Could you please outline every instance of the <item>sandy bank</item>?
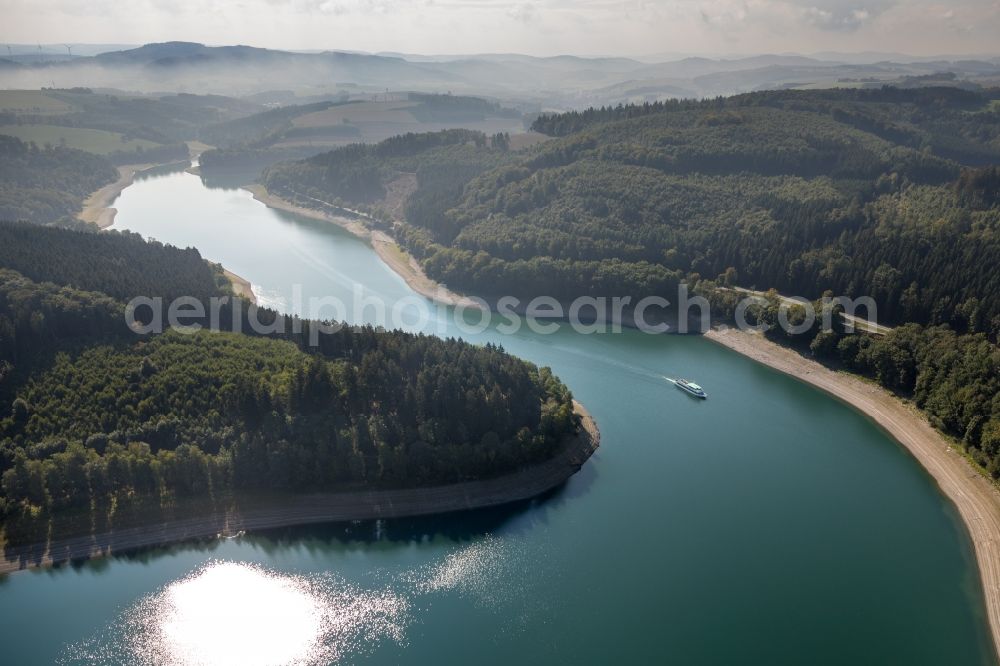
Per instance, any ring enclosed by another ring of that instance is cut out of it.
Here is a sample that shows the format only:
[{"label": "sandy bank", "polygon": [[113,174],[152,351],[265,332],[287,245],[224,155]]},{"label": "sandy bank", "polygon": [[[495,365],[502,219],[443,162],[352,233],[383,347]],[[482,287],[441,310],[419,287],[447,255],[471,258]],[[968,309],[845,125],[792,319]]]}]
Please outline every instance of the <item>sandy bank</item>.
[{"label": "sandy bank", "polygon": [[252,289],[251,283],[244,278],[224,268],[223,272],[230,283],[234,294],[253,304],[258,304]]},{"label": "sandy bank", "polygon": [[117,210],[110,206],[123,190],[133,182],[136,173],[157,166],[157,164],[135,164],[118,166],[119,177],[116,181],[101,188],[89,196],[84,202],[83,209],[77,216],[79,220],[96,225],[103,230],[113,224]]},{"label": "sandy bank", "polygon": [[[190,140],[185,142],[189,151],[190,159],[196,162],[199,160],[201,154],[215,147],[196,140]],[[184,169],[186,172],[197,176],[201,175],[200,165],[193,164]]]},{"label": "sandy bank", "polygon": [[442,513],[500,505],[531,498],[560,485],[577,472],[599,446],[600,433],[592,417],[579,403],[574,403],[576,411],[583,417],[583,426],[579,434],[567,440],[562,450],[550,460],[498,478],[419,489],[379,490],[285,496],[276,499],[235,501],[225,510],[99,534],[51,540],[47,543],[6,548],[0,561],[0,574],[72,560],[78,560],[191,539],[211,538],[240,531],[338,521],[383,519]]},{"label": "sandy bank", "polygon": [[190,140],[185,142],[188,148],[191,159],[198,159],[202,153],[215,147],[197,140]]},{"label": "sandy bank", "polygon": [[724,331],[712,330],[705,337],[766,365],[817,387],[854,407],[875,421],[912,454],[934,478],[942,491],[957,507],[974,544],[994,646],[1000,645],[1000,491],[974,468],[959,451],[955,450],[944,436],[933,428],[917,409],[881,388],[849,374],[836,372],[756,334],[729,329]]},{"label": "sandy bank", "polygon": [[415,259],[407,253],[387,234],[379,230],[371,230],[358,220],[300,206],[268,192],[262,185],[256,184],[243,187],[251,192],[256,200],[270,207],[314,219],[323,220],[337,225],[371,245],[382,261],[403,278],[409,287],[418,293],[435,302],[451,306],[462,305],[466,307],[480,309],[479,303],[452,291],[428,277]]},{"label": "sandy bank", "polygon": [[[126,165],[118,167],[119,179],[91,194],[84,202],[84,207],[77,217],[84,222],[95,224],[102,230],[109,228],[114,224],[117,212],[111,205],[124,189],[133,183],[137,173],[162,165],[158,163]],[[256,305],[256,298],[252,290],[250,282],[230,271],[223,269],[225,276],[231,282],[233,293]],[[191,145],[198,142],[189,142],[189,147],[194,154],[199,154],[203,149],[204,144]]]}]

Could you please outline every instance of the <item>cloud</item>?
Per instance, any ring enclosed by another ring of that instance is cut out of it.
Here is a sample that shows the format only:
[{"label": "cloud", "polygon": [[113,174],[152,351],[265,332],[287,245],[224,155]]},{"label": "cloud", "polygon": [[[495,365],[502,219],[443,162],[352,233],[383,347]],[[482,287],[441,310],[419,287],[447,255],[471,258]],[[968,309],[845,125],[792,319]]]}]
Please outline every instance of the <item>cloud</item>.
[{"label": "cloud", "polygon": [[740,53],[826,50],[895,50],[920,54],[997,52],[997,36],[1000,32],[1000,0],[87,0],[1,0],[0,41],[56,43],[79,41],[81,33],[94,42],[139,43],[180,39],[216,44],[244,43],[279,48],[321,48],[447,53],[527,51],[535,54],[592,53],[639,55],[651,53]]},{"label": "cloud", "polygon": [[699,11],[701,19],[704,23],[713,27],[724,28],[738,26],[746,21],[749,15],[749,7],[743,2],[729,3],[713,2],[703,4]]},{"label": "cloud", "polygon": [[267,4],[277,7],[287,8],[295,12],[306,15],[318,12],[320,14],[329,14],[340,16],[352,14],[365,15],[383,15],[407,9],[412,4],[422,4],[401,2],[397,0],[263,0]]},{"label": "cloud", "polygon": [[523,2],[512,6],[506,11],[507,15],[515,20],[525,23],[530,22],[534,16],[535,9],[533,5]]},{"label": "cloud", "polygon": [[826,31],[854,32],[868,25],[896,4],[896,0],[703,0],[699,4],[699,14],[702,22],[711,27],[728,31],[745,30],[752,24],[759,27],[789,29],[796,25],[804,25]]},{"label": "cloud", "polygon": [[867,25],[895,4],[894,0],[823,0],[819,2],[811,0],[801,3],[805,22],[823,30],[853,32]]}]

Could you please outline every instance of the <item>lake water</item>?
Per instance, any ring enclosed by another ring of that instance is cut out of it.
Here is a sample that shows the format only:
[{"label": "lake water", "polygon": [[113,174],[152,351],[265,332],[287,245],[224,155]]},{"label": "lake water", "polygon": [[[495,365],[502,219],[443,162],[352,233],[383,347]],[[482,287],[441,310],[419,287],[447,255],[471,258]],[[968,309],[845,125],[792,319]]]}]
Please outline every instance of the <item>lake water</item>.
[{"label": "lake water", "polygon": [[[541,336],[525,329],[513,336],[487,330],[471,340],[499,342],[514,354],[554,369],[593,414],[603,432],[601,450],[563,487],[540,499],[502,508],[421,519],[286,529],[233,539],[184,544],[52,570],[15,574],[0,582],[0,661],[7,664],[216,663],[512,664],[516,663],[813,664],[994,664],[971,545],[955,511],[914,461],[867,419],[817,391],[697,337],[579,334],[569,329]],[[356,282],[391,302],[414,294],[368,247],[336,227],[269,210],[239,189],[208,189],[195,175],[175,173],[140,180],[119,197],[117,225],[179,246],[191,246],[251,281],[265,302],[290,308],[293,283],[302,285],[303,297],[333,294],[350,302]],[[662,375],[689,377],[708,388],[709,401],[695,401],[665,382]]]}]

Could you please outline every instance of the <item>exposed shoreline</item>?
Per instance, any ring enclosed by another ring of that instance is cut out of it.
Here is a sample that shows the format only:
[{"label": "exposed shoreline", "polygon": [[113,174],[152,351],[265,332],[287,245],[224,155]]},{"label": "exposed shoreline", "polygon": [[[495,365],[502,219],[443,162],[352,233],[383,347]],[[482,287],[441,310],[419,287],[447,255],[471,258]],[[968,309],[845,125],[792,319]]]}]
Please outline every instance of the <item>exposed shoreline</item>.
[{"label": "exposed shoreline", "polygon": [[957,508],[973,544],[991,633],[995,652],[1000,646],[1000,490],[971,465],[961,452],[954,449],[946,438],[931,426],[925,417],[914,407],[881,388],[849,374],[834,371],[789,349],[768,340],[761,335],[729,328],[725,330],[714,329],[705,334],[706,338],[772,368],[816,387],[863,413],[887,432],[916,459],[935,480],[941,491]]},{"label": "exposed shoreline", "polygon": [[[580,468],[600,443],[596,424],[583,407],[574,403],[586,426],[562,453],[540,465],[499,478],[432,488],[383,491],[361,491],[291,497],[271,507],[258,506],[123,530],[110,534],[55,540],[43,550],[38,546],[11,549],[0,561],[0,574],[23,569],[191,539],[210,537],[244,528],[249,530],[314,523],[403,517],[493,506],[530,498],[561,484]],[[885,390],[850,374],[836,372],[760,336],[732,329],[723,331],[712,329],[704,337],[738,353],[809,384],[850,405],[874,421],[910,452],[935,480],[943,494],[955,505],[972,540],[994,648],[1000,647],[1000,492],[913,407]],[[479,307],[474,301],[449,290],[429,278],[415,260],[404,252],[388,234],[368,228],[356,220],[299,206],[267,192],[261,185],[244,186],[260,202],[273,208],[335,224],[371,245],[382,261],[403,278],[411,289],[438,303]],[[113,224],[116,210],[109,205],[133,181],[135,173],[156,165],[127,165],[119,167],[120,179],[91,194],[78,218],[105,228]],[[253,299],[249,281],[225,270],[235,293]]]},{"label": "exposed shoreline", "polygon": [[116,181],[105,186],[94,192],[84,201],[83,208],[76,218],[82,221],[93,224],[103,230],[113,225],[118,210],[110,206],[124,189],[133,183],[136,173],[158,166],[155,162],[145,164],[138,164],[124,165],[117,167],[120,176]]},{"label": "exposed shoreline", "polygon": [[105,533],[51,540],[47,543],[6,548],[0,561],[0,575],[27,569],[92,558],[193,539],[212,538],[244,531],[320,523],[397,518],[444,513],[502,505],[535,497],[562,484],[578,471],[600,445],[600,433],[595,421],[581,404],[574,400],[574,409],[583,418],[580,432],[567,440],[562,450],[552,458],[536,465],[495,478],[426,488],[290,495],[276,500],[237,503],[224,510]]},{"label": "exposed shoreline", "polygon": [[250,282],[244,278],[223,267],[223,272],[225,276],[229,281],[234,294],[255,305],[258,303],[255,295],[252,290],[252,286]]},{"label": "exposed shoreline", "polygon": [[261,184],[242,186],[258,201],[269,207],[310,218],[329,222],[337,225],[370,245],[382,261],[402,278],[411,289],[434,302],[449,306],[461,305],[469,308],[482,309],[481,304],[467,297],[452,291],[427,276],[416,260],[402,249],[391,236],[379,230],[370,229],[360,222],[345,216],[338,216],[297,205],[267,191]]},{"label": "exposed shoreline", "polygon": [[[535,497],[558,486],[576,473],[600,445],[600,433],[595,421],[582,405],[574,400],[574,409],[581,417],[581,431],[567,441],[562,450],[551,459],[513,473],[494,478],[426,488],[390,490],[364,490],[285,496],[264,501],[249,499],[232,500],[227,509],[108,532],[54,539],[48,542],[6,547],[0,560],[0,574],[195,539],[211,538],[244,530],[255,530],[327,522],[396,518],[443,513],[502,505]],[[415,291],[439,303],[480,308],[476,302],[449,291],[426,276],[418,264],[385,233],[367,228],[357,221],[303,208],[267,193],[262,186],[246,186],[255,199],[271,207],[336,224],[370,244],[381,259]],[[109,205],[134,180],[135,174],[157,164],[120,166],[118,180],[89,195],[78,219],[95,224],[102,230],[113,225],[117,211]],[[222,268],[235,294],[256,302],[250,281]]]},{"label": "exposed shoreline", "polygon": [[[118,210],[111,205],[124,189],[134,182],[136,174],[163,165],[163,162],[142,164],[123,165],[118,167],[119,179],[92,193],[84,202],[83,208],[76,219],[95,225],[102,231],[113,226]],[[223,267],[223,272],[230,283],[234,294],[256,305],[257,301],[249,281]],[[196,145],[192,150],[195,157],[204,149]]]}]

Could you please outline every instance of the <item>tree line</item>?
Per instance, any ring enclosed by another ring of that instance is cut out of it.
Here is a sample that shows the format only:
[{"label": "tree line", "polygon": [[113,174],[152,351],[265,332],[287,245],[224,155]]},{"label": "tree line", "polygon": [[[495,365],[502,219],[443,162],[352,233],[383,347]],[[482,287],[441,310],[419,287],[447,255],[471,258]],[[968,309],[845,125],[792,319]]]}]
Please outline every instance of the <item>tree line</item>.
[{"label": "tree line", "polygon": [[[848,296],[872,296],[886,322],[950,323],[957,331],[981,331],[995,337],[1000,322],[1000,276],[996,273],[998,213],[989,168],[961,165],[936,148],[947,135],[1000,157],[1000,120],[987,104],[989,94],[952,89],[778,91],[696,102],[686,101],[616,107],[542,117],[536,130],[564,122],[573,132],[525,151],[497,150],[481,138],[441,147],[442,135],[406,136],[374,146],[339,149],[307,160],[274,166],[262,178],[268,188],[308,206],[317,200],[377,206],[386,197],[386,184],[402,172],[416,173],[417,189],[407,198],[404,217],[386,224],[432,277],[462,291],[534,296],[542,286],[552,295],[669,295],[680,280],[711,277],[735,267],[742,284],[815,297],[827,288]],[[406,159],[397,158],[395,144],[408,146]]]},{"label": "tree line", "polygon": [[118,172],[106,158],[82,151],[63,147],[40,147],[32,142],[25,143],[15,137],[0,135],[0,219],[28,221],[41,224],[75,224],[74,216],[80,210],[83,200],[92,192],[117,179]]},{"label": "tree line", "polygon": [[[404,164],[417,175],[417,187],[406,203],[404,216],[387,226],[433,278],[473,294],[551,295],[567,298],[583,295],[673,296],[681,280],[713,298],[718,316],[733,312],[736,295],[716,285],[742,286],[816,298],[826,293],[875,299],[880,322],[900,325],[886,337],[813,330],[789,340],[777,329],[771,335],[831,363],[872,377],[888,388],[913,399],[939,428],[962,441],[974,459],[995,476],[1000,475],[1000,352],[1000,198],[998,194],[1000,151],[999,91],[969,91],[950,88],[772,91],[702,101],[669,101],[539,116],[533,129],[556,137],[524,151],[468,150],[458,153],[431,146]],[[272,171],[286,177],[264,180],[291,193],[306,181],[312,196],[322,199],[345,173],[337,155],[329,155]],[[372,148],[364,153],[372,182],[384,184],[404,165],[379,158]],[[754,315],[764,322],[776,319],[777,299]],[[349,203],[355,195],[346,187],[335,194]],[[378,184],[365,192],[378,199]]]},{"label": "tree line", "polygon": [[147,241],[135,232],[111,230],[100,232],[87,228],[71,230],[12,222],[0,222],[0,266],[16,271],[35,281],[71,286],[82,290],[105,293],[116,299],[126,301],[138,296],[162,297],[165,301],[188,295],[204,301],[211,297],[227,293],[227,282],[219,269],[205,262],[196,248],[179,249],[154,241]]},{"label": "tree line", "polygon": [[[124,324],[124,300],[143,288],[164,296],[191,285],[202,294],[221,294],[215,271],[189,251],[142,241],[129,234],[84,234],[63,229],[2,225],[9,231],[0,247],[14,249],[0,260],[0,398],[10,409],[0,416],[0,506],[9,519],[72,507],[112,507],[138,499],[169,503],[179,498],[265,490],[285,492],[437,484],[495,476],[547,458],[577,426],[569,391],[551,372],[514,358],[493,344],[481,348],[457,340],[349,326],[324,334],[318,347],[308,345],[312,321],[292,326],[293,318],[266,309],[253,314],[267,324],[283,317],[285,331],[265,336],[213,331],[138,336]],[[31,249],[32,279],[8,267],[9,258],[19,256]],[[123,268],[125,258],[154,272],[108,271],[99,266]],[[77,249],[69,266],[61,266],[69,246]],[[177,262],[160,287],[153,283]],[[206,269],[192,271],[195,260]]]}]

